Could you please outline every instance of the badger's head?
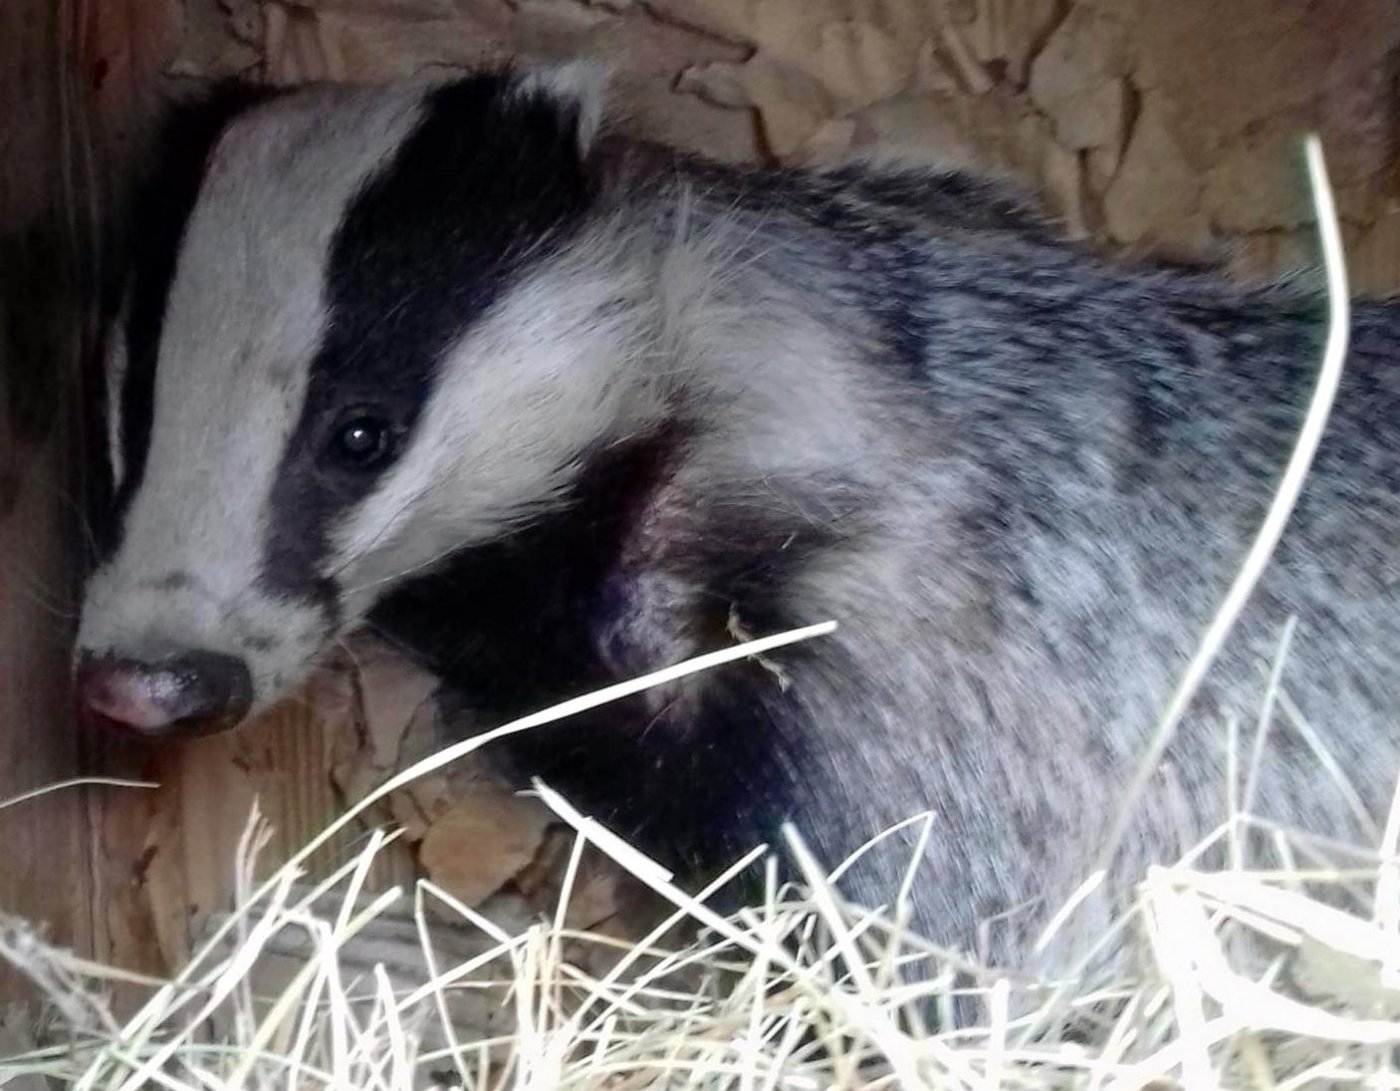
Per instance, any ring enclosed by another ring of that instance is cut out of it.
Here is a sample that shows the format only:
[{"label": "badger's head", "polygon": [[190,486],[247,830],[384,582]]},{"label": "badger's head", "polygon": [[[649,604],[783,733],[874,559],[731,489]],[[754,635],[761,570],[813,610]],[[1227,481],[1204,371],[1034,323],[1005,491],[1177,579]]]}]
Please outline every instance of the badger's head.
[{"label": "badger's head", "polygon": [[402,581],[458,547],[497,536],[565,490],[582,453],[637,425],[645,397],[616,374],[625,349],[626,287],[602,271],[594,165],[598,80],[589,69],[569,66],[535,72],[477,75],[451,84],[385,89],[320,89],[204,106],[176,135],[133,239],[134,268],[108,362],[108,434],[115,488],[108,546],[87,587],[78,642],[76,681],[80,709],[92,720],[150,734],[212,730],[236,724],[301,682],[324,651]]}]

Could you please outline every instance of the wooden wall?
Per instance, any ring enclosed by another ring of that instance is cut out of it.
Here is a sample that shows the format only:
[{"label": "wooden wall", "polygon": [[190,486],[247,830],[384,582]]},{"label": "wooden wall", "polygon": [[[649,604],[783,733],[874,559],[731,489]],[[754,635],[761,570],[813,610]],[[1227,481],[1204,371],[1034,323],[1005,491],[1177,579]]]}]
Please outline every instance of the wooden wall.
[{"label": "wooden wall", "polygon": [[[74,775],[80,767],[79,741],[67,712],[67,647],[72,622],[75,526],[71,388],[91,323],[85,299],[90,269],[84,194],[89,190],[72,84],[64,78],[62,9],[51,0],[6,0],[0,7],[0,800]],[[47,922],[57,941],[90,947],[92,895],[87,858],[89,834],[82,791],[67,791],[0,811],[0,909]],[[16,996],[16,981],[0,966],[0,1000]]]}]

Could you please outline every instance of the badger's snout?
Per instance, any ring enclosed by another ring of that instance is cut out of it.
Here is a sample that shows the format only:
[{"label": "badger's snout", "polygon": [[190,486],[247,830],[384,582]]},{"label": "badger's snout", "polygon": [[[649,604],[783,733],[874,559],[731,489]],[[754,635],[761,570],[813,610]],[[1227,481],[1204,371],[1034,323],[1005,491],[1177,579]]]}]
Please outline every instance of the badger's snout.
[{"label": "badger's snout", "polygon": [[240,658],[219,653],[195,651],[148,662],[112,656],[81,655],[75,674],[75,692],[79,716],[89,724],[130,734],[151,736],[208,734],[231,728],[245,718],[253,703],[253,688],[250,670]]}]

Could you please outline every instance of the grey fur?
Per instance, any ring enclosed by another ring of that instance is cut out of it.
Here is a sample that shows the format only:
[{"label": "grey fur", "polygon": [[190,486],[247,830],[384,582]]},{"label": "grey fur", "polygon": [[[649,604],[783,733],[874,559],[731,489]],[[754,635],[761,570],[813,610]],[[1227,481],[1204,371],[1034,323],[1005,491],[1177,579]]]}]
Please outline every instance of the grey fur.
[{"label": "grey fur", "polygon": [[[298,94],[235,123],[201,204],[177,276],[161,358],[153,459],[122,548],[91,584],[80,642],[98,650],[190,643],[247,656],[263,707],[304,676],[315,656],[403,582],[464,545],[491,541],[563,503],[584,454],[683,418],[691,432],[674,474],[650,496],[618,565],[629,591],[628,637],[609,661],[619,677],[710,649],[707,636],[676,622],[705,590],[678,561],[712,530],[714,512],[778,512],[830,539],[801,560],[783,590],[784,613],[796,621],[839,620],[839,634],[784,665],[791,687],[766,697],[778,722],[772,775],[786,780],[795,818],[831,863],[883,827],[927,807],[937,816],[917,900],[917,924],[937,939],[969,945],[981,920],[1031,902],[999,928],[995,952],[1013,959],[1088,870],[1157,716],[1259,523],[1302,416],[1321,345],[1320,303],[1313,288],[1248,292],[1203,275],[1115,268],[1065,244],[1000,189],[955,175],[749,174],[680,160],[580,122],[596,198],[583,229],[534,260],[446,352],[406,453],[366,499],[336,524],[324,571],[340,581],[339,618],[259,591],[245,564],[266,524],[269,473],[293,420],[318,322],[315,277],[342,203],[403,134],[415,91]],[[1400,529],[1400,318],[1392,305],[1359,308],[1349,369],[1315,472],[1277,558],[1136,821],[1113,894],[1149,859],[1170,859],[1223,818],[1225,797],[1224,715],[1251,723],[1285,619],[1301,617],[1286,684],[1382,823],[1397,767],[1400,649],[1394,544]],[[1367,836],[1313,755],[1280,725],[1263,770],[1257,812],[1333,837]],[[853,896],[876,903],[891,895],[901,863],[894,852],[856,877]],[[1102,905],[1078,913],[1061,946],[1067,958],[1103,929]],[[705,680],[655,700],[671,716],[704,694]],[[192,590],[155,582],[177,570],[194,574]],[[553,94],[580,84],[572,79],[536,83]],[[687,734],[649,745],[693,746]]]}]

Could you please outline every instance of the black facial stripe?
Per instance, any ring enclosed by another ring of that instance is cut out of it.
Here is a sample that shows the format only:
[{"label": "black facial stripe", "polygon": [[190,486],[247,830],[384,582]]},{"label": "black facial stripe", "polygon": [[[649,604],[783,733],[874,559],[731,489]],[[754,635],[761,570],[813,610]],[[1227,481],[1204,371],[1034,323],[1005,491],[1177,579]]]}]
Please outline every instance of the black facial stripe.
[{"label": "black facial stripe", "polygon": [[353,406],[368,406],[395,422],[404,443],[428,397],[441,354],[491,305],[528,260],[538,260],[580,224],[589,206],[589,192],[578,148],[576,109],[542,97],[520,98],[507,74],[475,75],[429,93],[421,120],[387,165],[351,202],[337,231],[328,262],[326,290],[330,313],[325,336],[311,367],[305,403],[279,470],[272,498],[272,523],[264,560],[264,579],[276,592],[330,600],[335,588],[319,579],[333,521],[371,492],[393,460],[364,472],[336,472],[323,455],[341,414]]},{"label": "black facial stripe", "polygon": [[109,554],[119,545],[125,516],[144,475],[152,425],[156,365],[168,298],[184,233],[196,203],[208,157],[230,124],[242,113],[276,94],[268,89],[232,82],[217,85],[197,100],[176,106],[167,118],[155,143],[155,165],[133,194],[126,246],[129,251],[129,306],[124,329],[112,331],[111,336],[125,336],[128,362],[121,390],[104,392],[106,399],[118,398],[120,443],[124,474],[104,528],[102,553]]}]

